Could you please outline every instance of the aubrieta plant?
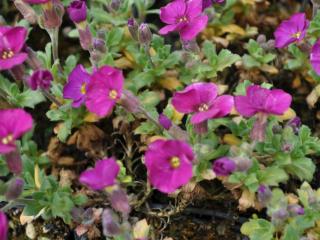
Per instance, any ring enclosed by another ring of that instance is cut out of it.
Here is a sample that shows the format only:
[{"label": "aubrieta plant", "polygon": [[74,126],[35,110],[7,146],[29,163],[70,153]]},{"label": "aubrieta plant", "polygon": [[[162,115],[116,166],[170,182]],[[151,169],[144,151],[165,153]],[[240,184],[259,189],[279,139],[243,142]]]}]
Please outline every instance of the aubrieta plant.
[{"label": "aubrieta plant", "polygon": [[[20,21],[0,27],[0,191],[1,195],[0,228],[0,240],[13,239],[16,233],[13,216],[19,213],[21,225],[26,224],[26,234],[30,237],[33,222],[40,218],[50,222],[60,218],[73,230],[77,238],[131,240],[163,239],[152,219],[166,217],[182,212],[197,199],[197,190],[203,182],[212,181],[231,193],[228,200],[237,202],[241,212],[254,208],[255,214],[241,226],[241,233],[253,240],[283,240],[320,239],[320,190],[311,188],[317,169],[316,158],[320,153],[320,141],[308,126],[304,125],[293,109],[296,105],[295,95],[281,84],[271,79],[282,69],[320,81],[320,15],[317,10],[320,5],[313,1],[314,15],[309,21],[306,13],[294,13],[274,30],[274,39],[269,39],[254,26],[241,27],[235,24],[237,15],[244,14],[257,7],[259,1],[209,0],[183,0],[163,1],[159,10],[153,8],[156,1],[109,0],[105,1],[65,0],[14,0],[13,3],[21,14]],[[48,33],[50,41],[43,50],[32,50],[32,32],[43,30]],[[317,85],[308,97],[308,103],[313,106],[320,95],[320,89]],[[72,54],[65,48],[62,37],[78,44]],[[151,207],[154,202],[169,202],[165,212]],[[157,18],[152,24],[148,22],[151,16]],[[238,82],[237,71],[243,71]],[[253,74],[262,75],[259,82]],[[239,40],[246,42],[239,47]]]}]

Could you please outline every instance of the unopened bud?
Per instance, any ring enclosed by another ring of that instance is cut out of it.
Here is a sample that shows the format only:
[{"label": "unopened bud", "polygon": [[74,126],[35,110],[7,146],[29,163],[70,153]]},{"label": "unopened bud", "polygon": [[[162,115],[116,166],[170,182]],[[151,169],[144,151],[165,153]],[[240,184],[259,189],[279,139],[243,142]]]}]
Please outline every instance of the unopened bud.
[{"label": "unopened bud", "polygon": [[135,19],[134,18],[130,18],[128,21],[128,29],[132,37],[135,41],[136,41],[140,40],[138,38],[138,32],[139,26]]},{"label": "unopened bud", "polygon": [[37,16],[35,12],[31,6],[27,4],[22,0],[14,0],[14,4],[16,7],[27,21],[32,24],[35,24],[37,21]]},{"label": "unopened bud", "polygon": [[119,0],[112,0],[111,5],[110,3],[110,8],[111,6],[112,10],[116,11],[120,8],[121,4],[121,1]]},{"label": "unopened bud", "polygon": [[93,43],[93,39],[92,34],[88,25],[83,26],[79,27],[81,25],[76,25],[79,33],[80,44],[83,49],[85,50],[89,50],[91,47]]},{"label": "unopened bud", "polygon": [[258,189],[258,198],[259,202],[263,204],[265,206],[271,201],[272,197],[272,193],[271,189],[267,186],[263,185],[260,185]]},{"label": "unopened bud", "polygon": [[246,171],[250,169],[252,165],[252,160],[250,158],[244,157],[235,157],[231,159],[236,163],[237,167],[237,171],[245,172]]},{"label": "unopened bud", "polygon": [[276,211],[272,214],[272,221],[276,223],[282,222],[283,221],[287,219],[289,215],[287,210],[283,208],[280,209]]},{"label": "unopened bud", "polygon": [[198,53],[200,52],[200,49],[196,41],[194,40],[190,40],[192,41],[184,41],[183,44],[183,48],[187,51],[189,51],[197,54]]},{"label": "unopened bud", "polygon": [[119,235],[121,231],[118,217],[113,213],[111,209],[106,209],[103,211],[102,218],[102,222],[103,232],[106,237],[110,237],[114,236]]},{"label": "unopened bud", "polygon": [[23,191],[24,183],[23,179],[19,178],[14,178],[16,179],[12,179],[9,184],[7,190],[5,194],[6,199],[9,201],[17,199],[21,194]]},{"label": "unopened bud", "polygon": [[144,45],[149,45],[151,42],[152,38],[152,34],[150,29],[148,25],[149,24],[143,23],[142,23],[139,28],[138,32],[139,38],[139,42]]},{"label": "unopened bud", "polygon": [[42,5],[43,7],[43,15],[42,22],[43,26],[47,29],[51,29],[56,28],[61,26],[62,22],[62,18],[64,14],[64,7],[60,0],[52,0],[52,1]]},{"label": "unopened bud", "polygon": [[293,205],[289,205],[288,208],[289,213],[293,216],[300,215],[304,215],[304,208],[297,204],[291,204]]},{"label": "unopened bud", "polygon": [[101,39],[95,38],[93,41],[93,45],[94,49],[95,49],[101,52],[101,53],[105,53],[106,51],[106,45],[105,41]]},{"label": "unopened bud", "polygon": [[161,125],[164,129],[169,130],[172,125],[172,123],[170,119],[165,115],[164,114],[160,114],[158,120]]},{"label": "unopened bud", "polygon": [[129,203],[128,197],[124,190],[120,189],[119,189],[112,191],[112,193],[110,195],[110,201],[112,208],[119,212],[123,213],[123,214],[127,215],[130,213],[131,209]]},{"label": "unopened bud", "polygon": [[18,175],[21,174],[22,170],[22,162],[20,154],[21,153],[17,150],[14,151],[7,154],[5,154],[5,157],[6,161],[9,171],[13,173]]}]

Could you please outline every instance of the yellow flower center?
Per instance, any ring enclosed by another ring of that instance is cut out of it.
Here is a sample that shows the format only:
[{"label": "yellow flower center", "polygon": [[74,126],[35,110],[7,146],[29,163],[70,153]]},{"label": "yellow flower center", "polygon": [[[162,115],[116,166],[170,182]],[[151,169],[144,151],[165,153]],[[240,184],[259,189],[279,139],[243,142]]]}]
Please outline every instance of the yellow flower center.
[{"label": "yellow flower center", "polygon": [[302,33],[300,31],[292,35],[293,38],[299,39],[300,38]]},{"label": "yellow flower center", "polygon": [[12,142],[14,139],[12,134],[7,135],[6,137],[2,138],[1,143],[2,141],[2,144],[6,145]]},{"label": "yellow flower center", "polygon": [[170,164],[173,169],[175,169],[179,168],[179,167],[181,164],[180,159],[177,157],[172,157],[170,160]]},{"label": "yellow flower center", "polygon": [[208,110],[209,108],[210,107],[206,104],[201,104],[198,109],[200,112],[203,112]]},{"label": "yellow flower center", "polygon": [[118,94],[116,90],[111,90],[109,93],[109,97],[114,100],[117,98]]},{"label": "yellow flower center", "polygon": [[12,58],[14,56],[14,52],[10,50],[2,52],[2,54],[1,58],[5,60],[6,59]]},{"label": "yellow flower center", "polygon": [[179,20],[180,24],[182,22],[187,22],[188,20],[186,16],[184,16],[180,18]]},{"label": "yellow flower center", "polygon": [[86,83],[83,83],[81,87],[80,93],[81,92],[84,96],[86,93]]}]

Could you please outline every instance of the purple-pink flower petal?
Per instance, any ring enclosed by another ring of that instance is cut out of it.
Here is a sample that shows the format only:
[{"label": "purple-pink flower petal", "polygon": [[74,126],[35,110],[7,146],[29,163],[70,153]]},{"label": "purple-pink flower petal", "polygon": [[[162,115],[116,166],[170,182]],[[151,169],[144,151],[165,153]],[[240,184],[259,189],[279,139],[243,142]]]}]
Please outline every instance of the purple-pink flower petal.
[{"label": "purple-pink flower petal", "polygon": [[172,193],[180,187],[188,183],[193,176],[192,169],[192,163],[194,156],[191,147],[186,143],[182,141],[176,140],[157,140],[149,145],[148,149],[145,155],[145,163],[148,170],[148,176],[151,183],[155,188],[162,192],[167,193]]},{"label": "purple-pink flower petal", "polygon": [[32,118],[30,114],[21,109],[10,109],[6,110],[0,110],[0,153],[8,153],[15,150],[15,141],[32,128]]},{"label": "purple-pink flower petal", "polygon": [[23,63],[27,58],[27,54],[23,52],[21,52],[21,50],[25,43],[27,34],[27,30],[23,27],[14,27],[4,26],[0,28],[0,70],[5,70],[10,69],[15,66]]},{"label": "purple-pink flower petal", "polygon": [[183,15],[186,11],[187,6],[186,5],[185,0],[177,0],[173,1],[164,7],[163,6],[160,10],[160,18],[162,22],[169,24],[176,24],[178,19],[183,16]]},{"label": "purple-pink flower petal", "polygon": [[8,221],[6,216],[5,213],[1,212],[0,213],[0,240],[7,240],[8,238]]},{"label": "purple-pink flower petal", "polygon": [[82,65],[77,65],[72,71],[69,76],[68,78],[68,82],[64,87],[63,93],[63,97],[66,99],[72,99],[73,101],[72,106],[76,108],[81,106],[85,101],[87,89],[87,86],[90,80],[90,75]]},{"label": "purple-pink flower petal", "polygon": [[187,0],[189,1],[181,0],[175,0],[160,9],[160,18],[164,23],[168,24],[168,25],[160,29],[159,34],[165,35],[173,31],[178,31],[182,40],[186,41],[191,40],[197,36],[197,34],[205,28],[208,20],[207,16],[203,15],[202,10],[202,0]]},{"label": "purple-pink flower petal", "polygon": [[51,72],[47,70],[39,69],[34,72],[28,80],[28,83],[31,89],[33,90],[37,90],[38,88],[43,89],[49,89],[53,80],[53,76]]},{"label": "purple-pink flower petal", "polygon": [[275,46],[278,48],[283,48],[294,42],[296,42],[300,41],[305,37],[307,29],[309,26],[309,22],[306,17],[305,13],[297,13],[293,15],[292,15],[290,19],[284,21],[279,25],[274,34],[275,38]]},{"label": "purple-pink flower petal", "polygon": [[86,105],[90,112],[92,112],[102,117],[108,115],[112,110],[116,103],[120,98],[122,94],[124,79],[121,71],[112,67],[108,66],[103,66],[94,73],[91,77],[91,79],[87,87],[87,92]]},{"label": "purple-pink flower petal", "polygon": [[114,185],[116,182],[116,178],[120,170],[119,166],[116,162],[114,158],[105,158],[105,159],[97,161],[94,168],[86,170],[87,171],[82,172],[79,179],[81,183],[85,185],[94,190],[101,190],[105,188],[106,187]]},{"label": "purple-pink flower petal", "polygon": [[279,89],[275,89],[271,90],[263,88],[257,85],[252,85],[247,88],[246,96],[235,96],[235,105],[236,109],[241,115],[246,117],[250,117],[254,115],[259,112],[267,114],[282,115],[290,107],[292,99],[291,95]]},{"label": "purple-pink flower petal", "polygon": [[319,76],[320,74],[320,39],[313,45],[310,56],[310,61],[313,69]]},{"label": "purple-pink flower petal", "polygon": [[192,23],[189,23],[184,26],[180,31],[180,35],[182,40],[187,41],[194,39],[200,32],[204,30],[207,24],[208,20],[208,16],[205,15],[201,16],[195,17]]}]

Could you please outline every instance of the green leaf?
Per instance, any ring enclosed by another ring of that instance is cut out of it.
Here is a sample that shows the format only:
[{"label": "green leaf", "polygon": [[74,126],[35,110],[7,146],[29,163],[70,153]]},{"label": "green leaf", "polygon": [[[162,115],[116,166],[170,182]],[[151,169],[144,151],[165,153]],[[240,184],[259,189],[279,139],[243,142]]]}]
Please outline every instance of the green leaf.
[{"label": "green leaf", "polygon": [[144,122],[142,122],[139,127],[137,127],[134,131],[135,134],[142,134],[140,135],[148,134],[152,134],[156,132],[158,128],[157,127],[156,125],[148,121]]},{"label": "green leaf", "polygon": [[71,134],[72,126],[72,119],[68,119],[70,120],[65,121],[62,126],[59,130],[57,136],[61,142],[65,142],[70,134]]},{"label": "green leaf", "polygon": [[260,183],[270,186],[278,186],[280,182],[285,182],[288,180],[288,176],[286,172],[282,169],[278,167],[268,167],[268,168],[261,170],[258,174],[258,176]]},{"label": "green leaf", "polygon": [[306,180],[311,181],[316,168],[314,163],[313,162],[310,158],[300,158],[296,159],[293,159],[291,164],[290,164],[285,167],[286,171],[297,177],[301,180]]},{"label": "green leaf", "polygon": [[271,240],[273,239],[273,235],[275,231],[275,229],[273,225],[269,222],[267,220],[261,219],[252,219],[248,222],[244,223],[241,228],[241,233],[245,235],[250,237],[250,240]]}]

